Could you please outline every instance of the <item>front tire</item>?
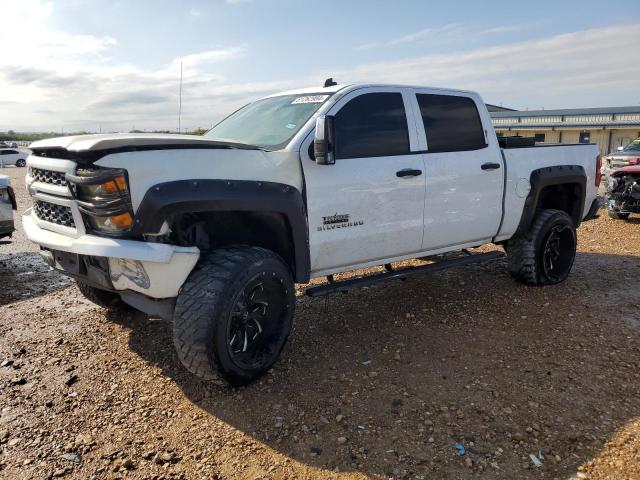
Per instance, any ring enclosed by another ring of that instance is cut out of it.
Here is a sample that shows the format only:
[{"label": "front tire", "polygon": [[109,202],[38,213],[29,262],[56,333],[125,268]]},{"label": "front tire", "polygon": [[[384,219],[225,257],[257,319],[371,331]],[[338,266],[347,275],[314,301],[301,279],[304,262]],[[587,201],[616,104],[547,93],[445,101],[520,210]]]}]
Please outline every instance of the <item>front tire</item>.
[{"label": "front tire", "polygon": [[292,276],[285,262],[277,254],[259,247],[237,246],[217,250],[207,255],[189,276],[178,296],[174,312],[173,331],[174,344],[181,363],[192,373],[205,380],[212,380],[221,377],[233,386],[245,385],[267,372],[277,360],[291,330],[295,305],[295,294]]},{"label": "front tire", "polygon": [[26,166],[26,161],[23,159],[18,159],[16,162],[16,166],[18,167],[22,167]]},{"label": "front tire", "polygon": [[507,246],[509,272],[514,279],[523,283],[531,285],[547,285],[560,283],[568,277],[575,259],[577,240],[574,222],[564,211],[549,209],[539,211],[529,231],[524,235],[513,238]]}]

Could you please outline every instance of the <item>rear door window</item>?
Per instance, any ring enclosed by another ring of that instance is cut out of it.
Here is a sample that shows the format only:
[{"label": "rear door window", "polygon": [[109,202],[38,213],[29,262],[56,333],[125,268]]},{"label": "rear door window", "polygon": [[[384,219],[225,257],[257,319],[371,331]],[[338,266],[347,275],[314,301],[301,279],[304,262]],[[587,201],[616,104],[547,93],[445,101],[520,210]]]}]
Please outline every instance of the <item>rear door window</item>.
[{"label": "rear door window", "polygon": [[340,159],[399,155],[409,154],[409,136],[403,99],[401,93],[367,93],[359,96],[349,101],[335,116],[335,144],[336,158]]},{"label": "rear door window", "polygon": [[424,126],[429,152],[450,152],[481,149],[487,146],[485,139],[482,123],[474,101],[468,97],[446,95],[424,94],[416,94]]}]

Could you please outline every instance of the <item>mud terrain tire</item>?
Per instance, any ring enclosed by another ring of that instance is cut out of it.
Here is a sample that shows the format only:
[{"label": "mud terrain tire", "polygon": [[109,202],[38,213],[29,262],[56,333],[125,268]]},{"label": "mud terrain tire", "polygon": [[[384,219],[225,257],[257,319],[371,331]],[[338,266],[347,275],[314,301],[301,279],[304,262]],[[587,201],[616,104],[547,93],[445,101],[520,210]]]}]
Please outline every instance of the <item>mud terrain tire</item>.
[{"label": "mud terrain tire", "polygon": [[183,365],[192,373],[205,380],[214,380],[219,376],[233,386],[246,384],[259,377],[269,370],[276,361],[290,333],[295,307],[295,290],[290,270],[281,257],[271,251],[259,247],[245,246],[235,246],[217,250],[204,256],[184,284],[177,298],[173,322],[173,338],[178,357]]},{"label": "mud terrain tire", "polygon": [[547,285],[560,283],[566,279],[570,272],[575,258],[576,248],[576,234],[574,222],[564,211],[549,209],[538,211],[529,231],[524,235],[514,237],[507,245],[508,267],[510,275],[519,282],[531,285]]}]

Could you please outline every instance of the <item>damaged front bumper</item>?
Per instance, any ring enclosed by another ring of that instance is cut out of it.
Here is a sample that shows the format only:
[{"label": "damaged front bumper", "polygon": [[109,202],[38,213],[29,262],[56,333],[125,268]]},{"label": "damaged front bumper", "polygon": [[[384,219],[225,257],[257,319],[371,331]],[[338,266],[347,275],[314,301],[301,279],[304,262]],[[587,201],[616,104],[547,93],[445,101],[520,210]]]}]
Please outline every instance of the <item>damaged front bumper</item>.
[{"label": "damaged front bumper", "polygon": [[120,293],[126,302],[130,303],[126,298],[128,293],[136,292],[155,300],[175,298],[178,294],[180,288],[199,259],[199,249],[195,247],[182,247],[166,244],[84,235],[75,238],[41,228],[34,220],[30,209],[25,212],[22,218],[24,230],[28,239],[42,247],[42,255],[50,266],[99,288]]}]

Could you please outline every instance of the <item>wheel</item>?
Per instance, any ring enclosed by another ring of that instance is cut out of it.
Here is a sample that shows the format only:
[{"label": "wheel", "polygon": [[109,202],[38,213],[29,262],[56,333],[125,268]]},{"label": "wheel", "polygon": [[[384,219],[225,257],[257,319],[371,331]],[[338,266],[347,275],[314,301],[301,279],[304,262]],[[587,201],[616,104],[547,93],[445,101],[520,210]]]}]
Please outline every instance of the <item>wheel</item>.
[{"label": "wheel", "polygon": [[120,310],[124,311],[133,309],[124,302],[123,302],[118,294],[96,288],[78,280],[76,282],[78,288],[85,298],[98,306],[112,310]]},{"label": "wheel", "polygon": [[18,159],[16,162],[16,166],[18,167],[22,167],[26,166],[26,160],[22,159]]},{"label": "wheel", "polygon": [[174,312],[173,331],[174,344],[181,363],[192,373],[205,380],[212,380],[219,376],[234,386],[247,384],[267,372],[276,361],[290,333],[295,307],[295,293],[291,272],[280,256],[260,247],[236,246],[217,250],[204,257],[185,282],[178,296]]},{"label": "wheel", "polygon": [[623,213],[617,210],[608,208],[607,210],[609,217],[613,219],[626,220],[630,215],[630,213]]},{"label": "wheel", "polygon": [[509,272],[513,278],[523,283],[533,285],[547,285],[560,283],[568,277],[574,262],[577,244],[575,226],[572,219],[563,211],[550,209],[539,211],[528,233],[517,237],[508,242],[507,250]]}]

